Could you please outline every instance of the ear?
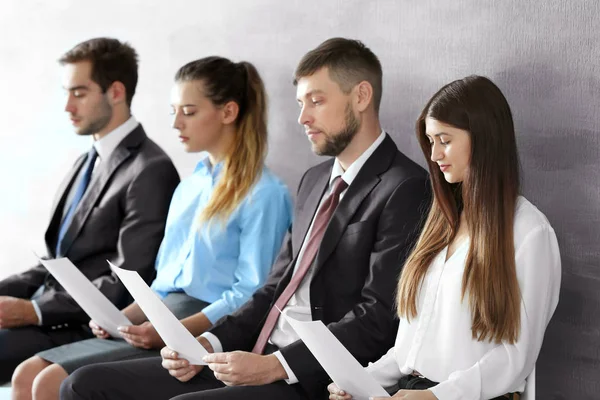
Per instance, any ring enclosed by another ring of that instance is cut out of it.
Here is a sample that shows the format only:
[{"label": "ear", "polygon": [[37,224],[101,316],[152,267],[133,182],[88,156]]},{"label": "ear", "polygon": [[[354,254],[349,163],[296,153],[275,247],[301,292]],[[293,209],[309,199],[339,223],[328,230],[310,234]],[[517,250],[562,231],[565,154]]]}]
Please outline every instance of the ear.
[{"label": "ear", "polygon": [[373,89],[370,83],[366,81],[362,81],[354,88],[355,92],[355,107],[358,112],[363,112],[371,105],[373,98]]},{"label": "ear", "polygon": [[226,125],[232,124],[236,122],[239,112],[239,105],[234,101],[230,101],[221,107],[222,114],[222,123]]},{"label": "ear", "polygon": [[107,90],[108,99],[112,105],[115,105],[126,102],[126,89],[123,83],[119,81],[114,81],[111,85]]}]

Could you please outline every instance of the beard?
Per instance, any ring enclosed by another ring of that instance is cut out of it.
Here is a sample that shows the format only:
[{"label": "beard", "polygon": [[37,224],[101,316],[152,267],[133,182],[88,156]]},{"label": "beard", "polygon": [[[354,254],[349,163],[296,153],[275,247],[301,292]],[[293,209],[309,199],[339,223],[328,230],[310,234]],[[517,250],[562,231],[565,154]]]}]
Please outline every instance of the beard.
[{"label": "beard", "polygon": [[82,136],[86,136],[94,134],[100,131],[106,127],[112,118],[113,112],[112,108],[106,99],[102,98],[98,105],[96,113],[92,116],[92,120],[85,126],[83,126],[77,130],[77,134]]},{"label": "beard", "polygon": [[345,110],[345,116],[344,127],[336,133],[332,134],[325,134],[325,142],[322,144],[313,143],[313,149],[314,153],[320,156],[329,156],[336,157],[341,154],[356,135],[360,127],[360,123],[352,111],[349,103]]}]

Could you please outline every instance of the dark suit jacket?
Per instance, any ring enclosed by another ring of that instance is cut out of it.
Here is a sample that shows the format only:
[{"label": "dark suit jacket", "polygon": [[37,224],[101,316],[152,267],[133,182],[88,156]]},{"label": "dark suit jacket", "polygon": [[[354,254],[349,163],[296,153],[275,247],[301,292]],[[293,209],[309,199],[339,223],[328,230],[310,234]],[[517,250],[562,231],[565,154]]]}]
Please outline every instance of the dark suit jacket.
[{"label": "dark suit jacket", "polygon": [[[164,228],[171,197],[179,181],[179,176],[170,159],[162,149],[146,136],[142,126],[138,125],[118,146],[107,160],[100,164],[73,217],[62,244],[63,253],[119,308],[126,306],[130,298],[125,288],[111,272],[106,259],[124,268],[137,271],[148,282],[153,278],[155,258],[164,233]],[[0,295],[29,298],[44,284],[44,292],[37,300],[42,316],[42,324],[50,326],[67,323],[87,323],[88,317],[41,264],[23,273],[12,276],[0,282]],[[53,206],[52,217],[45,236],[45,240],[49,256],[54,257],[58,232],[67,195],[85,161],[85,155],[82,155],[61,185]]]},{"label": "dark suit jacket", "polygon": [[[392,139],[388,135],[364,165],[340,202],[325,233],[313,266],[315,270],[310,286],[310,298],[313,320],[322,320],[348,350],[364,365],[379,358],[393,345],[397,329],[394,307],[395,290],[402,265],[417,236],[430,204],[430,189],[426,171],[398,151]],[[256,341],[269,310],[290,281],[298,254],[313,217],[329,181],[333,159],[307,170],[299,185],[293,226],[286,239],[267,282],[246,304],[231,316],[224,317],[210,331],[218,337],[225,351],[240,350],[251,350]],[[302,386],[310,398],[325,398],[326,385],[331,381],[308,349],[300,340],[280,350]]]}]

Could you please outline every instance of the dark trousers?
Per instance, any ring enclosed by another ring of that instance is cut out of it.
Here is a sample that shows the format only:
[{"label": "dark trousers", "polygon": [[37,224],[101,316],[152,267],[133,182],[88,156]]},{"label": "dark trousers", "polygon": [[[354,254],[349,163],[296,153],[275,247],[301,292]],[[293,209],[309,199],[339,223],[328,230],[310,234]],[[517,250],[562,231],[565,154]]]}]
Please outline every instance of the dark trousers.
[{"label": "dark trousers", "polygon": [[83,367],[74,372],[61,386],[60,395],[61,400],[113,400],[152,399],[161,400],[238,399],[271,399],[304,400],[308,398],[299,385],[289,385],[283,381],[261,386],[250,386],[228,387],[216,379],[209,367],[204,367],[202,371],[188,382],[183,383],[172,377],[161,365],[161,357],[146,359],[97,364]]},{"label": "dark trousers", "polygon": [[65,344],[85,339],[92,337],[91,332],[80,327],[72,328],[63,328],[54,330],[36,326],[29,326],[25,327],[10,329],[0,329],[0,385],[10,381],[14,370],[20,363],[41,351]]},{"label": "dark trousers", "polygon": [[[409,375],[402,378],[401,379],[398,384],[399,389],[418,390],[425,390],[437,385],[438,383],[429,380],[426,378]],[[519,400],[519,394],[512,393],[503,396],[497,397],[491,400]]]}]

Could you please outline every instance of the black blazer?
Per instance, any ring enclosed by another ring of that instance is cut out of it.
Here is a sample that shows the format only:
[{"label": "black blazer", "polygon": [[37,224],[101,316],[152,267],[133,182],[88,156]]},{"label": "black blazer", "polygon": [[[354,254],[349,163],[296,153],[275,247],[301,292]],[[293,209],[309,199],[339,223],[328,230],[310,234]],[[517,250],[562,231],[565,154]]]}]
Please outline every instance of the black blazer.
[{"label": "black blazer", "polygon": [[[394,310],[395,291],[401,268],[419,232],[429,207],[431,199],[427,173],[418,165],[399,152],[392,139],[387,137],[366,162],[340,202],[325,233],[313,266],[315,270],[310,286],[310,297],[313,320],[322,320],[348,350],[364,365],[379,358],[393,345],[398,325]],[[223,318],[210,331],[218,337],[225,351],[240,350],[251,350],[256,341],[270,309],[290,280],[299,251],[322,196],[328,185],[333,159],[307,170],[299,185],[293,226],[286,239],[267,282],[252,298],[233,315]],[[326,385],[331,381],[311,353],[300,340],[280,350],[305,391],[310,398],[326,397]]]},{"label": "black blazer", "polygon": [[[137,271],[148,282],[153,278],[155,258],[164,233],[165,222],[171,197],[179,181],[179,176],[170,159],[162,149],[146,136],[142,126],[138,125],[118,146],[107,160],[101,163],[75,213],[62,243],[63,254],[67,257],[119,308],[124,307],[130,299],[126,289],[111,272],[106,259],[124,268]],[[38,265],[21,274],[14,275],[0,282],[0,295],[29,298],[43,285],[45,291],[37,300],[42,316],[43,325],[53,325],[69,323],[87,323],[88,317],[42,265]],[[85,161],[85,154],[78,159],[59,188],[52,210],[52,217],[46,232],[45,240],[49,257],[54,257],[59,227],[68,193]]]}]

